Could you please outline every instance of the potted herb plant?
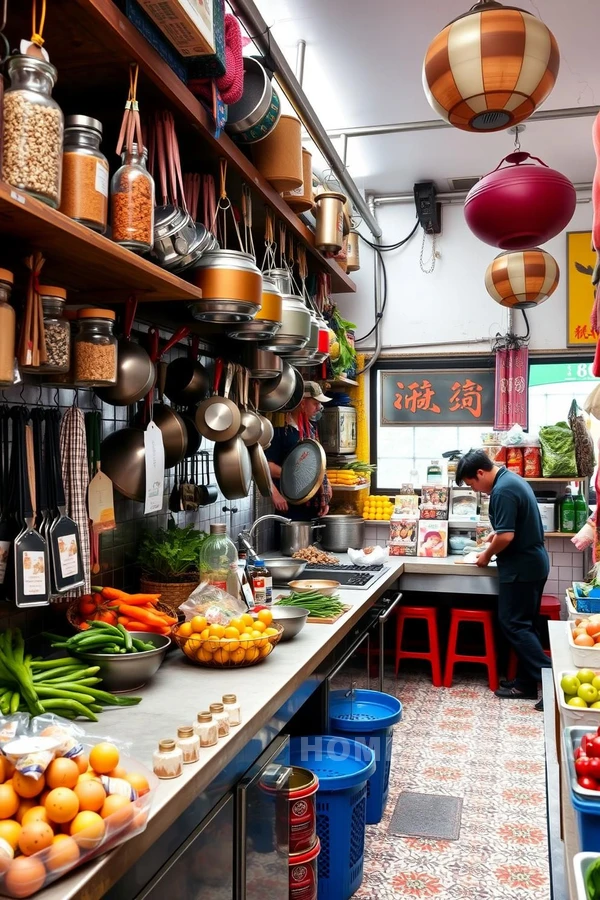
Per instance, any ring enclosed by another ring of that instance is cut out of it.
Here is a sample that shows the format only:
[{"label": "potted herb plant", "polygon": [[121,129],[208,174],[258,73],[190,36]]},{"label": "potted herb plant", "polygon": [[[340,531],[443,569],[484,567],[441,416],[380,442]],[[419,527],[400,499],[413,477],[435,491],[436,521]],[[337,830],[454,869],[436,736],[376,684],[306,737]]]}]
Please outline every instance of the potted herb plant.
[{"label": "potted herb plant", "polygon": [[193,525],[182,528],[173,525],[165,529],[159,529],[154,532],[146,531],[142,539],[138,551],[138,563],[141,569],[140,586],[142,593],[161,593],[161,600],[175,612],[181,604],[185,601],[200,582],[199,563],[200,548],[208,535],[204,532],[196,530]]}]

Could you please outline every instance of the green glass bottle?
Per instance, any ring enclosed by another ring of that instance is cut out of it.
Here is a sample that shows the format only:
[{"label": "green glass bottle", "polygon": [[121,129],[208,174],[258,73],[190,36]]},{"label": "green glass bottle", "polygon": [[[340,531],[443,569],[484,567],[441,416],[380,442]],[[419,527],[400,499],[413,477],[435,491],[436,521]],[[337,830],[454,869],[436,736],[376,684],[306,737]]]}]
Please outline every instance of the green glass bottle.
[{"label": "green glass bottle", "polygon": [[578,489],[578,493],[574,499],[575,513],[575,532],[579,532],[585,525],[589,516],[588,507],[587,503],[583,495],[581,482],[579,482]]},{"label": "green glass bottle", "polygon": [[560,506],[560,531],[564,533],[575,533],[575,503],[571,493],[571,489],[567,488],[563,499]]}]

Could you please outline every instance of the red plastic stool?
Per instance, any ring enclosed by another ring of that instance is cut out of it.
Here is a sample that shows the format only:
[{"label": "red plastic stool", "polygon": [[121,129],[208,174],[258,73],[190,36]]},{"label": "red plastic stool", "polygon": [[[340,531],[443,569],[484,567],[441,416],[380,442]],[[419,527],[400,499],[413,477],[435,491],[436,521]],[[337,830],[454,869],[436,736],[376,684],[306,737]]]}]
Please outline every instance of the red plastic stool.
[{"label": "red plastic stool", "polygon": [[[491,610],[466,610],[453,608],[451,612],[450,628],[444,678],[444,687],[452,687],[454,665],[458,662],[468,662],[481,663],[487,667],[490,690],[496,690],[499,685],[493,627],[494,616]],[[483,626],[485,649],[485,654],[481,656],[464,655],[456,653],[456,647],[460,622],[480,622]]]},{"label": "red plastic stool", "polygon": [[[553,621],[560,621],[561,605],[558,597],[551,595],[543,595],[540,610],[540,616]],[[513,680],[516,678],[518,662],[518,658],[514,650],[511,649],[507,669],[507,680]],[[545,654],[551,658],[551,653],[549,648],[544,648]]]},{"label": "red plastic stool", "polygon": [[[401,606],[397,616],[395,660],[395,667],[396,675],[398,674],[399,664],[402,659],[422,659],[427,660],[431,663],[432,671],[432,684],[437,687],[442,687],[442,679],[437,622],[437,610],[433,607],[417,607]],[[411,651],[402,649],[402,643],[404,624],[407,619],[423,619],[427,622],[429,641],[429,651],[423,652]]]}]

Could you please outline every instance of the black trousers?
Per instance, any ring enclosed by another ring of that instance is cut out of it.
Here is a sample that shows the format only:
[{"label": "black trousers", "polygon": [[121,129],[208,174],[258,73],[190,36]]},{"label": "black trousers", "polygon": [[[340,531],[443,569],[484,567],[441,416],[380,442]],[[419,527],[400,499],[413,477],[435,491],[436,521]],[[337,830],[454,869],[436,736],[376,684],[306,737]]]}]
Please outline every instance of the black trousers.
[{"label": "black trousers", "polygon": [[517,681],[522,689],[534,689],[541,678],[541,668],[551,667],[551,661],[544,653],[537,628],[543,591],[546,582],[546,578],[535,581],[517,581],[499,584],[498,607],[498,618],[502,631],[518,657]]}]

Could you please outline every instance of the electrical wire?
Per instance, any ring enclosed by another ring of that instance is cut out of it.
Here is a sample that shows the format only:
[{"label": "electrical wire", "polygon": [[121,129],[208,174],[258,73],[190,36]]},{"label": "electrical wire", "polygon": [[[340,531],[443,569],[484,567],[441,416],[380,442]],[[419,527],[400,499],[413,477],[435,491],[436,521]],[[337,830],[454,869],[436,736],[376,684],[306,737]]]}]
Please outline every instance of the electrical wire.
[{"label": "electrical wire", "polygon": [[530,336],[530,327],[528,319],[526,313],[524,309],[521,309],[522,314],[526,325],[527,330],[525,335],[523,336],[523,340],[528,340]]},{"label": "electrical wire", "polygon": [[418,229],[420,223],[418,220],[409,235],[398,242],[388,245],[379,244],[370,241],[359,232],[359,236],[363,241],[365,243],[373,249],[383,252],[389,252],[398,249],[410,241]]}]

